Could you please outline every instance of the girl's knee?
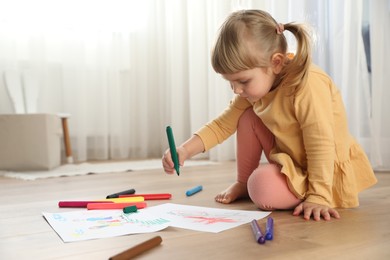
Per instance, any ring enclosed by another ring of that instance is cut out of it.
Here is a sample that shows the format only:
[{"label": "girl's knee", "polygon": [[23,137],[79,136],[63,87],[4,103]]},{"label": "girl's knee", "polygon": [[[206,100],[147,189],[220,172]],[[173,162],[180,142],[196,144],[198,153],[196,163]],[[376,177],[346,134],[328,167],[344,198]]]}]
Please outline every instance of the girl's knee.
[{"label": "girl's knee", "polygon": [[274,209],[269,202],[272,201],[272,198],[277,195],[277,190],[276,192],[275,187],[273,184],[273,175],[280,174],[279,169],[276,165],[270,164],[265,164],[267,165],[262,165],[257,168],[250,176],[247,183],[248,188],[248,192],[251,199],[260,209],[265,210],[270,210]]},{"label": "girl's knee", "polygon": [[247,187],[248,185],[248,193],[251,199],[255,204],[258,207],[263,210],[286,209],[292,208],[296,204],[300,201],[296,198],[294,194],[292,194],[288,187],[287,183],[286,176],[280,172],[279,166],[272,164],[266,164],[258,167],[251,175],[248,180]]}]

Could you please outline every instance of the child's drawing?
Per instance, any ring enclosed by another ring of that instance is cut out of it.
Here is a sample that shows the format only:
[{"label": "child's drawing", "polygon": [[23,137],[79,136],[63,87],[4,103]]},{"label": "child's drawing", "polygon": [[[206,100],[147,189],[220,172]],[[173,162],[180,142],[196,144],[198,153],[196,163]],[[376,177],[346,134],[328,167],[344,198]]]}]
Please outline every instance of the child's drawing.
[{"label": "child's drawing", "polygon": [[183,228],[207,232],[212,232],[216,233],[248,223],[254,219],[260,219],[265,217],[271,213],[269,212],[255,211],[233,210],[211,208],[168,203],[146,209],[148,213],[170,220],[170,226]]},{"label": "child's drawing", "polygon": [[156,232],[165,228],[168,226],[169,220],[149,215],[140,211],[136,213],[125,214],[120,210],[88,210],[83,211],[76,211],[60,213],[42,213],[48,222],[63,240],[65,242],[77,241],[100,238],[118,236],[130,234]]},{"label": "child's drawing", "polygon": [[118,236],[129,234],[156,232],[169,226],[200,231],[217,233],[229,229],[248,223],[254,219],[260,219],[266,217],[271,212],[254,211],[232,210],[202,207],[166,203],[161,205],[142,209],[135,213],[125,214],[120,210],[93,210],[75,211],[59,213],[42,213],[47,221],[63,240],[65,242],[77,241],[100,238]]}]

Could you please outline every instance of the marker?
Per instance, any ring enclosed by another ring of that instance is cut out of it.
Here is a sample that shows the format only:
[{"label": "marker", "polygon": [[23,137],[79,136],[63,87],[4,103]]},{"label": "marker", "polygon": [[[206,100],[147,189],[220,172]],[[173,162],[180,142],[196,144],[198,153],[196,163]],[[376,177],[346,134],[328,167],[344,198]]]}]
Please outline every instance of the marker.
[{"label": "marker", "polygon": [[60,201],[58,204],[59,207],[65,207],[82,208],[86,208],[88,203],[104,203],[102,202],[109,203],[114,203],[110,201]]},{"label": "marker", "polygon": [[186,191],[186,195],[189,196],[190,196],[196,193],[201,191],[203,189],[202,185],[198,185],[200,186],[197,186],[191,189]]},{"label": "marker", "polygon": [[121,195],[130,194],[134,194],[135,192],[135,190],[134,189],[130,189],[125,191],[124,191],[108,195],[107,196],[106,198],[108,199],[111,198],[118,198],[120,194]]},{"label": "marker", "polygon": [[144,242],[133,247],[118,254],[114,256],[109,258],[109,260],[124,260],[131,259],[136,256],[161,244],[162,240],[161,236],[156,236]]},{"label": "marker", "polygon": [[264,244],[265,243],[265,239],[258,224],[256,220],[255,219],[251,221],[251,225],[253,233],[255,237],[256,242],[260,244]]},{"label": "marker", "polygon": [[133,197],[137,196],[145,198],[143,199],[145,200],[160,200],[169,199],[173,196],[171,194],[167,193],[163,193],[157,194],[158,193],[154,194],[138,194],[124,195],[120,195],[119,198],[129,197]]},{"label": "marker", "polygon": [[138,196],[134,197],[130,197],[120,198],[104,199],[103,201],[107,202],[109,201],[117,203],[130,202],[140,202],[144,201],[144,197]]},{"label": "marker", "polygon": [[100,200],[82,201],[59,201],[58,206],[62,208],[63,207],[86,208],[88,204],[97,203],[113,203],[128,202],[126,203],[135,202],[140,202],[144,201],[144,197],[140,196],[136,196],[138,197],[125,198],[121,198],[107,199]]},{"label": "marker", "polygon": [[180,167],[175,143],[173,135],[172,128],[169,126],[167,126],[166,129],[167,136],[170,149],[171,156],[174,163],[174,167],[176,171],[178,176],[179,176],[180,172]]},{"label": "marker", "polygon": [[124,207],[123,210],[124,213],[130,213],[137,212],[137,206],[135,205],[131,205],[133,206]]},{"label": "marker", "polygon": [[266,228],[266,232],[265,239],[268,240],[272,240],[273,238],[273,219],[272,217],[268,217],[267,219]]},{"label": "marker", "polygon": [[145,202],[138,202],[134,203],[135,202],[131,203],[91,203],[87,205],[87,209],[90,210],[98,210],[117,209],[123,209],[126,207],[132,206],[136,206],[137,209],[141,209],[146,207],[147,206]]}]

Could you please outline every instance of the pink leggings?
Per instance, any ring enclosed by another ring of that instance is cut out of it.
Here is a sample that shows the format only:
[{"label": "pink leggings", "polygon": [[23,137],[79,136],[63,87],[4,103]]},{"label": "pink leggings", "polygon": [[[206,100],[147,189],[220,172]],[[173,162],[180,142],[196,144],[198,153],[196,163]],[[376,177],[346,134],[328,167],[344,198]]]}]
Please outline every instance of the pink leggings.
[{"label": "pink leggings", "polygon": [[274,136],[263,123],[261,119],[255,114],[252,108],[248,108],[241,116],[238,124],[237,135],[237,181],[241,183],[247,183],[248,192],[251,199],[258,207],[264,210],[285,209],[291,209],[298,205],[301,201],[288,189],[287,178],[284,174],[280,172],[280,168],[276,163],[264,164],[260,164],[261,155],[263,151],[268,161],[270,152],[274,145]]}]

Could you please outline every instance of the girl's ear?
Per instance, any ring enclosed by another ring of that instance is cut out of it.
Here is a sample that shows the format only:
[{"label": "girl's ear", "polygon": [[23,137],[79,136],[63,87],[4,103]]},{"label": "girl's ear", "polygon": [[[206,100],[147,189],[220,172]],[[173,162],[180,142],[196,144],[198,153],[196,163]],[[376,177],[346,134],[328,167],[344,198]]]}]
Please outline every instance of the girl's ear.
[{"label": "girl's ear", "polygon": [[279,74],[283,68],[284,64],[284,60],[285,58],[283,54],[279,53],[276,53],[272,55],[272,61],[271,59],[272,65],[272,67],[274,74]]}]

